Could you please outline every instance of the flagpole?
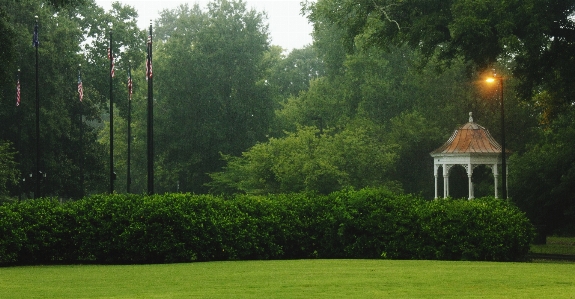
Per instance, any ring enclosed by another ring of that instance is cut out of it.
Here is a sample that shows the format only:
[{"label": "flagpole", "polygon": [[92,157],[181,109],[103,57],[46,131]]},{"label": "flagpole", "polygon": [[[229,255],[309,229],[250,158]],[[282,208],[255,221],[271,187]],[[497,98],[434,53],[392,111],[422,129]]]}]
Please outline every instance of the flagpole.
[{"label": "flagpole", "polygon": [[148,109],[147,132],[147,142],[148,164],[148,194],[154,194],[154,157],[153,134],[153,83],[152,60],[152,20],[150,20],[148,43],[148,62],[147,60],[148,66],[147,78],[148,80]]},{"label": "flagpole", "polygon": [[133,84],[131,74],[131,61],[129,61],[128,72],[128,117],[127,121],[128,131],[127,150],[128,154],[127,161],[127,193],[131,192],[130,188],[131,186],[131,130],[131,99]]},{"label": "flagpole", "polygon": [[[20,68],[18,68],[17,76],[17,80],[16,103],[16,111],[15,113],[17,121],[17,129],[18,131],[16,149],[20,150],[21,149],[22,137],[21,138],[22,132],[22,110],[23,109],[19,108],[21,101],[21,92],[19,79],[20,75]],[[22,192],[25,187],[24,185],[23,187],[25,180],[24,178],[24,181],[20,181],[19,198],[20,201],[22,197]],[[18,158],[21,159],[21,156]]]},{"label": "flagpole", "polygon": [[110,182],[110,188],[109,192],[111,195],[114,191],[114,182],[115,178],[113,153],[114,145],[113,141],[114,141],[113,135],[114,131],[114,127],[113,100],[113,78],[112,74],[113,70],[113,51],[112,47],[113,43],[112,34],[112,23],[109,23],[110,30],[109,53],[110,66],[109,81],[110,91],[109,89],[110,95],[110,105],[109,109],[110,117],[110,151],[109,164],[110,172],[109,176]]},{"label": "flagpole", "polygon": [[84,178],[85,180],[84,173],[84,161],[85,157],[84,152],[85,152],[84,141],[84,137],[83,139],[84,133],[83,110],[83,105],[82,101],[83,99],[83,87],[81,79],[81,64],[79,64],[78,74],[79,80],[79,85],[78,89],[80,102],[79,104],[80,110],[80,120],[79,118],[80,126],[80,191],[80,197],[84,197]]},{"label": "flagpole", "polygon": [[39,74],[38,51],[39,44],[38,35],[38,16],[35,16],[35,23],[33,40],[33,44],[35,48],[35,79],[36,83],[35,90],[36,101],[35,105],[36,121],[36,152],[35,187],[34,198],[40,198],[40,118],[39,89]]}]

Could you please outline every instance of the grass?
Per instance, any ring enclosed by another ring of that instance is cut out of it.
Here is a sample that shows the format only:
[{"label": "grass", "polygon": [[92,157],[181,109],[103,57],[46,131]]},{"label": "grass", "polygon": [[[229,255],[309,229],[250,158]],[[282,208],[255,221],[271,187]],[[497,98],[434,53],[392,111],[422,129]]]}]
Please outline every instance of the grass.
[{"label": "grass", "polygon": [[530,253],[543,254],[569,255],[575,255],[575,237],[557,237],[549,236],[545,245],[531,245]]},{"label": "grass", "polygon": [[575,263],[504,263],[482,262],[412,261],[377,260],[288,260],[284,261],[244,261],[177,264],[115,266],[105,265],[39,266],[0,268],[0,298],[6,299],[11,298],[463,298],[575,298]]}]

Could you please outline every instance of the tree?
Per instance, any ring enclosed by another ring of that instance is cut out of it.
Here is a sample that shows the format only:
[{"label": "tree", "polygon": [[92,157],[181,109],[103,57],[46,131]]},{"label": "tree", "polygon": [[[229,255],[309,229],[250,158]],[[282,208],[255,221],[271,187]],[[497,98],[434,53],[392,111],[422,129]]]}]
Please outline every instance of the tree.
[{"label": "tree", "polygon": [[389,174],[396,157],[393,151],[394,145],[382,143],[378,137],[380,133],[368,120],[358,120],[339,133],[328,131],[322,134],[318,129],[311,127],[300,127],[297,131],[282,138],[271,138],[265,143],[259,143],[243,153],[241,157],[223,156],[228,163],[223,171],[210,174],[213,180],[209,185],[214,193],[224,193],[243,192],[253,194],[281,193],[307,191],[325,194],[345,188],[359,188],[389,184],[394,187],[394,183],[389,181]]},{"label": "tree", "polygon": [[394,171],[390,176],[401,183],[404,190],[408,193],[420,194],[427,198],[433,198],[433,167],[433,161],[429,155],[432,150],[440,146],[445,140],[443,139],[444,133],[439,128],[423,117],[421,113],[417,111],[406,111],[390,120],[386,136],[389,143],[398,145],[394,152],[398,157],[394,166]]},{"label": "tree", "polygon": [[[219,153],[237,155],[265,137],[273,114],[272,97],[264,82],[265,72],[264,56],[269,47],[267,27],[264,23],[264,15],[253,10],[247,10],[244,2],[236,1],[217,0],[209,3],[204,13],[197,5],[191,9],[187,6],[182,6],[175,10],[162,12],[158,30],[160,38],[154,58],[154,71],[160,74],[154,81],[157,92],[156,149],[159,161],[166,161],[160,166],[167,177],[159,180],[172,181],[169,186],[174,186],[179,180],[182,191],[204,192],[206,188],[202,185],[210,179],[206,173],[216,171],[222,164]],[[166,185],[157,189],[164,190],[171,188]]]},{"label": "tree", "polygon": [[16,153],[14,152],[12,147],[10,143],[4,141],[0,141],[0,203],[8,194],[8,185],[17,185],[20,175],[15,158]]},{"label": "tree", "polygon": [[[310,46],[300,49],[294,49],[285,57],[280,56],[281,54],[276,55],[277,60],[269,64],[269,74],[267,77],[267,84],[271,85],[274,90],[273,94],[277,94],[278,98],[284,100],[291,96],[297,96],[300,92],[308,89],[311,81],[320,77],[324,76],[325,72],[324,63],[319,59],[316,49]],[[274,53],[272,49],[271,53]]]},{"label": "tree", "polygon": [[[16,158],[20,172],[27,175],[34,172],[36,155],[35,150],[35,49],[30,44],[35,21],[34,15],[38,15],[40,44],[38,48],[39,60],[40,120],[40,170],[48,175],[42,182],[41,195],[60,196],[66,198],[78,198],[87,193],[102,191],[105,180],[105,148],[96,142],[97,132],[105,106],[108,88],[106,60],[107,20],[118,19],[117,31],[120,41],[117,51],[121,48],[126,51],[117,57],[116,66],[127,65],[127,57],[138,57],[132,50],[145,42],[145,35],[136,28],[135,10],[115,4],[112,12],[108,15],[91,0],[67,1],[4,1],[1,10],[7,13],[0,18],[11,26],[5,46],[14,48],[5,65],[10,78],[1,82],[2,94],[15,95],[17,69],[20,68],[21,97],[22,101],[20,107],[15,107],[15,96],[0,98],[2,107],[0,114],[3,129],[0,133],[0,138],[12,141],[18,154]],[[77,87],[79,64],[81,65],[84,94],[83,102],[79,103]],[[9,189],[12,196],[33,190],[32,185],[24,186],[13,186]]]},{"label": "tree", "polygon": [[522,210],[526,211],[528,216],[534,224],[547,225],[548,232],[561,232],[565,233],[573,231],[575,220],[575,187],[572,183],[575,179],[575,149],[573,142],[575,135],[575,130],[573,126],[574,113],[560,115],[548,128],[539,130],[539,137],[527,145],[527,151],[511,157],[510,164],[514,167],[510,167],[510,190],[514,195],[514,200]]},{"label": "tree", "polygon": [[[78,19],[90,43],[85,43],[83,52],[88,63],[82,74],[87,78],[86,82],[92,87],[88,105],[83,108],[91,108],[95,113],[94,119],[103,124],[99,126],[97,136],[99,151],[103,157],[102,170],[101,176],[108,183],[108,164],[110,135],[109,110],[110,99],[109,94],[109,61],[107,55],[107,48],[109,47],[110,27],[109,23],[112,23],[113,47],[115,75],[112,81],[113,87],[114,121],[114,171],[117,179],[114,184],[114,191],[120,193],[126,192],[127,181],[127,137],[128,91],[127,86],[128,68],[131,72],[133,84],[131,123],[132,133],[131,150],[131,192],[146,192],[146,131],[147,119],[146,110],[147,84],[144,73],[145,69],[147,31],[137,28],[137,19],[138,15],[134,8],[117,2],[112,4],[112,9],[107,12],[94,4],[83,7],[83,13],[87,16]],[[108,190],[107,183],[104,183],[104,190]]]},{"label": "tree", "polygon": [[500,59],[514,60],[513,73],[520,81],[519,89],[524,98],[528,99],[540,90],[541,86],[553,93],[555,107],[559,108],[570,104],[575,92],[570,86],[575,72],[570,66],[575,54],[575,24],[572,17],[575,10],[575,1],[558,0],[500,1],[436,0],[427,1],[409,0],[364,0],[358,1],[336,0],[320,0],[314,3],[308,3],[307,8],[315,27],[333,25],[344,32],[344,42],[349,53],[358,47],[374,45],[386,49],[406,43],[412,47],[420,50],[427,58],[436,57],[449,61],[459,57],[472,62],[480,69],[491,67]]}]

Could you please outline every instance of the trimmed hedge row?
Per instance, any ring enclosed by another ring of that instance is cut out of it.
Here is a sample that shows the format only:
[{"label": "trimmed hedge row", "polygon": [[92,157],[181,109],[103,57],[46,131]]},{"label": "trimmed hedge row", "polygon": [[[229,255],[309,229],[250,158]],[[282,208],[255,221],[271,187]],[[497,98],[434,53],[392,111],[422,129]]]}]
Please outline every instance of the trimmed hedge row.
[{"label": "trimmed hedge row", "polygon": [[397,195],[383,189],[365,189],[357,191],[343,191],[324,196],[301,194],[270,195],[266,197],[241,195],[228,199],[206,195],[170,194],[149,196],[135,195],[98,195],[73,202],[61,203],[52,199],[32,200],[0,206],[0,263],[21,263],[30,264],[59,262],[66,263],[90,262],[103,263],[151,263],[251,259],[338,258],[442,259],[447,260],[489,260],[500,261],[521,260],[526,257],[533,234],[533,228],[523,213],[507,202],[491,198],[472,200],[445,200],[427,201],[408,195]]}]

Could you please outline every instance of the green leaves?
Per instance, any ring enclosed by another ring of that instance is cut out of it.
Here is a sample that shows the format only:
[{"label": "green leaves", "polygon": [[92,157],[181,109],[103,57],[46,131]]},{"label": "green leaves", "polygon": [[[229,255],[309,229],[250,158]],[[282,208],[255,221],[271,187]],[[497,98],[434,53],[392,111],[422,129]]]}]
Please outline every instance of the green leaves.
[{"label": "green leaves", "polygon": [[537,141],[527,145],[527,151],[511,157],[510,162],[513,166],[510,170],[510,191],[514,194],[513,199],[521,209],[525,211],[534,224],[541,225],[547,225],[548,232],[572,229],[575,218],[575,188],[573,184],[575,177],[575,149],[573,142],[575,135],[575,130],[573,126],[574,112],[569,112],[562,115],[552,122],[546,130],[539,131],[539,137]]},{"label": "green leaves", "polygon": [[332,193],[326,196],[309,193],[297,193],[262,196],[238,195],[227,199],[207,195],[171,194],[149,196],[131,195],[99,195],[72,202],[61,203],[51,199],[28,201],[0,205],[0,263],[42,263],[61,262],[68,263],[87,262],[110,263],[156,263],[225,260],[300,258],[367,258],[481,260],[507,261],[525,259],[533,233],[532,227],[523,213],[509,203],[495,199],[425,201],[419,198],[400,194],[381,188],[368,188],[356,191],[348,190]]},{"label": "green leaves", "polygon": [[[196,6],[192,9],[184,6],[172,11],[163,11],[158,30],[163,40],[158,49],[154,67],[162,75],[155,79],[158,100],[156,124],[156,151],[165,163],[162,167],[166,172],[172,172],[180,181],[181,191],[205,192],[204,183],[209,180],[206,173],[218,170],[222,165],[219,153],[237,155],[264,138],[273,114],[273,103],[267,87],[262,84],[266,71],[263,67],[264,54],[269,49],[268,38],[263,14],[247,8],[244,2],[228,1],[214,1],[209,3],[205,13]],[[159,186],[159,190],[173,190],[176,181]]]},{"label": "green leaves", "polygon": [[14,152],[11,143],[0,140],[0,202],[4,201],[2,197],[6,196],[7,189],[7,185],[12,185],[18,183],[19,176],[19,172],[15,158],[16,153]]},{"label": "green leaves", "polygon": [[232,189],[251,194],[260,194],[307,191],[325,194],[348,187],[357,188],[380,185],[386,183],[388,179],[387,173],[391,170],[391,166],[395,161],[396,157],[392,152],[392,147],[382,143],[378,139],[378,132],[370,122],[358,123],[339,133],[328,132],[321,134],[317,129],[309,127],[302,127],[295,133],[290,133],[284,138],[272,138],[266,143],[257,144],[239,158],[226,157],[228,163],[223,172],[216,173],[211,175],[213,181],[209,185],[217,192]]},{"label": "green leaves", "polygon": [[569,87],[575,75],[570,65],[574,58],[575,25],[572,17],[575,7],[573,1],[548,0],[508,1],[432,0],[428,1],[412,0],[399,1],[395,0],[360,1],[332,0],[320,0],[306,6],[314,25],[314,32],[319,48],[333,49],[325,39],[326,31],[339,34],[340,44],[351,54],[375,47],[386,50],[399,46],[408,45],[423,55],[425,61],[439,60],[448,63],[460,60],[472,63],[475,72],[491,68],[498,63],[508,64],[513,76],[520,81],[516,89],[523,100],[528,101],[543,91],[552,94],[556,111],[567,108],[574,98],[574,91]]}]

